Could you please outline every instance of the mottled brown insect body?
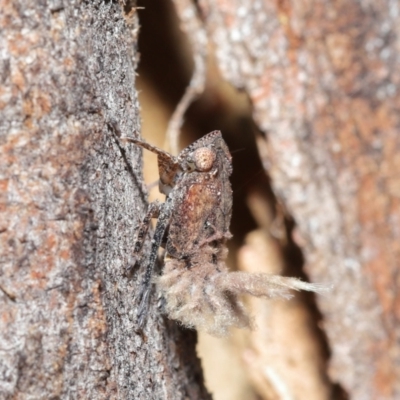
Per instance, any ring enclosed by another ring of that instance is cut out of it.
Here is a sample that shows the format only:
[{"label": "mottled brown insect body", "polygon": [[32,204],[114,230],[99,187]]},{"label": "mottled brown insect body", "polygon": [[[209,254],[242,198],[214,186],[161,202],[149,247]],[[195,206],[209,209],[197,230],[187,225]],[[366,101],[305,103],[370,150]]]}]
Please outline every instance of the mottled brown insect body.
[{"label": "mottled brown insect body", "polygon": [[204,330],[216,336],[226,335],[231,326],[243,327],[251,325],[251,320],[239,298],[241,294],[270,297],[290,297],[287,289],[319,291],[327,288],[307,283],[294,278],[239,272],[228,272],[225,261],[227,255],[226,242],[231,236],[229,230],[232,208],[232,191],[229,179],[232,172],[231,157],[228,149],[219,131],[214,131],[190,145],[175,157],[141,140],[125,137],[120,139],[132,142],[157,154],[160,177],[159,188],[167,197],[164,204],[152,203],[138,231],[138,236],[134,246],[135,260],[139,257],[151,218],[158,218],[140,296],[141,300],[138,312],[138,323],[142,328],[147,312],[153,271],[158,249],[161,245],[165,246],[164,268],[160,277],[155,280],[158,289],[163,295],[166,301],[166,311],[169,317],[179,321],[186,326]]},{"label": "mottled brown insect body", "polygon": [[[232,191],[229,179],[232,171],[231,164],[231,157],[227,147],[221,136],[220,132],[216,131],[209,134],[197,141],[180,154],[179,161],[185,172],[175,187],[175,197],[172,216],[168,232],[168,238],[166,246],[167,256],[178,260],[185,261],[189,269],[201,257],[201,249],[207,246],[220,248],[230,236],[229,229],[232,206]],[[208,160],[203,156],[207,152]]]}]

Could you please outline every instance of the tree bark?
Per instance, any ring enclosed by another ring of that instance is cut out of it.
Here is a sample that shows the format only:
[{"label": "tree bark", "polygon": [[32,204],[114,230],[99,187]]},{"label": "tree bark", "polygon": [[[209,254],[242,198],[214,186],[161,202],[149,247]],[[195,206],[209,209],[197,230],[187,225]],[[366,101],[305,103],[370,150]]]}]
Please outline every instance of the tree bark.
[{"label": "tree bark", "polygon": [[400,299],[399,282],[400,232],[398,228],[400,216],[400,154],[399,117],[400,113],[398,39],[400,22],[397,2],[323,1],[304,1],[232,0],[216,1],[200,0],[200,8],[209,36],[213,42],[219,67],[224,77],[237,87],[247,92],[253,104],[254,117],[263,134],[258,141],[262,158],[276,193],[296,221],[298,229],[297,240],[304,252],[306,267],[312,281],[332,283],[335,289],[328,295],[317,299],[324,318],[324,326],[332,352],[330,367],[331,378],[343,386],[351,399],[395,399],[400,397]]},{"label": "tree bark", "polygon": [[138,59],[137,46],[138,24],[134,6],[129,2],[124,6],[112,2],[14,1],[1,0],[0,5],[0,113],[0,144],[1,148],[0,179],[0,398],[143,399],[205,399],[210,398],[203,386],[201,369],[194,351],[196,337],[194,332],[181,330],[176,324],[161,317],[155,295],[152,302],[152,311],[143,334],[136,332],[136,297],[144,269],[136,270],[131,280],[124,273],[131,260],[133,240],[138,223],[145,211],[147,194],[142,181],[140,150],[132,146],[122,147],[112,126],[116,124],[124,135],[138,135],[140,131],[139,108],[135,86],[135,70]]}]

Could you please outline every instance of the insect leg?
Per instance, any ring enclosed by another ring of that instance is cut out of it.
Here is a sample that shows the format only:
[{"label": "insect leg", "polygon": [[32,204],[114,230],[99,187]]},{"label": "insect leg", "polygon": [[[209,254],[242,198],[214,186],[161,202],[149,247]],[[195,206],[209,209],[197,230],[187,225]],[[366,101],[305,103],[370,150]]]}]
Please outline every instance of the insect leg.
[{"label": "insect leg", "polygon": [[167,152],[157,147],[150,144],[143,140],[127,136],[121,136],[120,139],[121,141],[125,141],[133,143],[154,153],[169,160],[170,164],[177,164],[177,158],[173,156]]},{"label": "insect leg", "polygon": [[151,244],[151,248],[150,255],[148,260],[144,278],[141,287],[140,295],[139,296],[140,302],[137,315],[139,329],[143,327],[147,315],[151,290],[151,280],[155,263],[157,258],[158,249],[162,242],[166,230],[170,220],[172,209],[172,197],[168,197],[161,210],[158,219],[154,235]]},{"label": "insect leg", "polygon": [[158,200],[154,202],[149,204],[149,206],[145,216],[141,222],[138,230],[136,239],[134,245],[133,255],[133,259],[127,270],[128,275],[129,275],[137,263],[138,259],[140,259],[141,255],[141,251],[147,234],[151,223],[151,218],[158,218],[160,212],[161,204]]},{"label": "insect leg", "polygon": [[172,188],[174,187],[177,176],[181,170],[181,167],[179,163],[177,158],[166,152],[140,139],[124,136],[119,138],[121,141],[125,141],[133,143],[154,153],[158,155],[158,165],[160,180],[160,192],[168,195]]}]

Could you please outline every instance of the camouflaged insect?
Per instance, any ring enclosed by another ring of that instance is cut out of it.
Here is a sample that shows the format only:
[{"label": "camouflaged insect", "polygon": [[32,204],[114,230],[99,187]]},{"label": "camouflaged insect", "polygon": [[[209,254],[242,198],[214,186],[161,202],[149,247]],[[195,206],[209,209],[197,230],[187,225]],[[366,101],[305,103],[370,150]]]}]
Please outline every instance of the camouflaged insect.
[{"label": "camouflaged insect", "polygon": [[150,204],[148,211],[140,226],[134,248],[134,258],[139,260],[144,240],[147,234],[151,218],[158,218],[152,241],[142,288],[138,313],[138,323],[140,327],[144,326],[151,291],[152,275],[159,248],[162,244],[165,248],[164,266],[161,276],[155,280],[157,288],[166,300],[166,311],[169,317],[178,321],[187,327],[203,330],[215,336],[222,336],[227,334],[230,327],[251,327],[251,319],[239,297],[242,293],[260,297],[291,297],[289,290],[322,291],[325,287],[301,281],[295,278],[270,275],[262,273],[228,272],[225,262],[227,255],[226,241],[231,237],[229,230],[232,208],[232,191],[229,179],[232,172],[231,156],[227,146],[219,131],[213,131],[186,148],[176,157],[153,146],[139,139],[124,137],[120,140],[130,141],[157,154],[160,179],[159,190],[167,196],[164,204],[157,202]]}]

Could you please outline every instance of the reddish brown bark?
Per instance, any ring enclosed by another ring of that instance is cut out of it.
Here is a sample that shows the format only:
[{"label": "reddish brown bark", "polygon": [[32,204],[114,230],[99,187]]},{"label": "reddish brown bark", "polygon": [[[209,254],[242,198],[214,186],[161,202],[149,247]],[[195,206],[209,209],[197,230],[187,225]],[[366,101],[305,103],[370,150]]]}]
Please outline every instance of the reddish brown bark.
[{"label": "reddish brown bark", "polygon": [[202,384],[201,370],[194,351],[196,336],[162,317],[157,307],[157,298],[153,297],[151,314],[143,334],[135,331],[138,287],[142,277],[142,270],[136,271],[131,280],[123,273],[131,261],[132,245],[135,229],[146,207],[146,194],[143,190],[139,149],[120,144],[111,125],[116,123],[124,135],[139,135],[140,127],[137,94],[134,86],[138,24],[134,9],[112,2],[12,1],[2,0],[0,4],[0,148],[0,398],[5,399],[56,399],[210,398]]},{"label": "reddish brown bark", "polygon": [[397,2],[319,1],[213,1],[201,0],[200,7],[209,35],[213,42],[218,64],[225,78],[248,93],[253,104],[254,117],[265,136],[259,138],[259,146],[266,169],[271,176],[274,189],[296,221],[308,272],[313,281],[331,282],[334,286],[332,293],[318,300],[332,353],[330,373],[333,380],[341,384],[353,399],[394,399],[400,397],[400,324],[399,258],[400,254],[400,182],[399,178],[400,156],[399,114],[400,108],[398,46],[399,15]]}]

